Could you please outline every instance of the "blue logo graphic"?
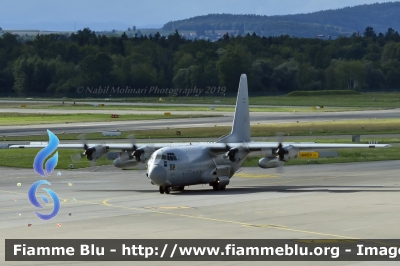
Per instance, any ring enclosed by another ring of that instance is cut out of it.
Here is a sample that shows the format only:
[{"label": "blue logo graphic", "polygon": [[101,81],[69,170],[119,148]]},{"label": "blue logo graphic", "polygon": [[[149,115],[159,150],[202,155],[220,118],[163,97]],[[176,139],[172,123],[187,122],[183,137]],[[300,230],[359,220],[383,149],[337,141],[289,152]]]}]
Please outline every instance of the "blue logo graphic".
[{"label": "blue logo graphic", "polygon": [[[58,213],[60,209],[60,203],[59,199],[57,195],[54,191],[51,190],[46,188],[41,188],[45,191],[50,195],[53,201],[54,207],[53,212],[47,215],[36,212],[35,213],[36,215],[43,220],[49,220],[56,216]],[[36,182],[30,187],[30,188],[28,192],[28,197],[30,201],[35,207],[39,208],[43,208],[43,207],[38,201],[36,197],[36,192],[38,187],[43,184],[51,185],[48,181],[44,180],[40,180]],[[42,195],[41,198],[45,203],[48,203],[49,201],[45,195]]]},{"label": "blue logo graphic", "polygon": [[44,160],[56,150],[58,145],[59,145],[59,141],[58,139],[51,131],[47,130],[49,137],[49,141],[48,145],[37,154],[34,160],[33,167],[36,173],[44,177],[46,177],[46,173],[48,174],[49,174],[53,171],[57,164],[58,160],[58,152],[56,152],[54,156],[47,161],[45,165],[46,172],[45,174],[43,167]]},{"label": "blue logo graphic", "polygon": [[[54,152],[57,148],[59,144],[59,140],[51,131],[47,130],[49,137],[49,142],[47,146],[40,151],[39,151],[34,160],[33,167],[36,173],[44,177],[52,173],[58,162],[58,152],[56,152],[54,156],[47,160],[45,165],[45,169],[43,169],[43,164],[46,158]],[[44,192],[45,191],[51,196],[54,206],[52,213],[46,215],[35,212],[38,217],[44,220],[50,220],[58,214],[60,207],[60,202],[58,197],[56,193],[49,189],[43,188]],[[35,207],[40,208],[44,208],[38,201],[36,197],[37,188],[43,184],[52,185],[46,180],[39,180],[33,184],[30,188],[28,192],[28,197],[30,201]],[[46,196],[42,195],[41,198],[45,203],[50,203]]]}]

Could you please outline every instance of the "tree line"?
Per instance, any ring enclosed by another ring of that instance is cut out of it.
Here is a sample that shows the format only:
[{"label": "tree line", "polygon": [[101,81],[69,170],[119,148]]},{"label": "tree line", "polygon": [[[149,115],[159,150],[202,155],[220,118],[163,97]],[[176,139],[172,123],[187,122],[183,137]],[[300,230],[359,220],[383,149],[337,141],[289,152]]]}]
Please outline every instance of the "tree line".
[{"label": "tree line", "polygon": [[226,93],[236,93],[240,74],[244,73],[248,75],[250,94],[282,94],[297,90],[329,90],[344,89],[381,91],[387,89],[400,89],[400,34],[390,27],[385,33],[377,34],[372,27],[367,27],[362,34],[330,40],[314,38],[298,38],[285,35],[273,37],[261,37],[254,33],[235,37],[226,34],[219,40],[215,42],[204,40],[188,40],[182,37],[178,31],[168,36],[159,34],[129,38],[125,33],[118,37],[110,37],[99,35],[87,28],[70,35],[54,34],[38,35],[31,41],[21,41],[21,37],[5,32],[0,39],[0,96],[16,95],[23,96],[63,96],[78,97],[77,88],[117,87],[144,88],[156,87],[163,88],[187,88],[226,87]]}]

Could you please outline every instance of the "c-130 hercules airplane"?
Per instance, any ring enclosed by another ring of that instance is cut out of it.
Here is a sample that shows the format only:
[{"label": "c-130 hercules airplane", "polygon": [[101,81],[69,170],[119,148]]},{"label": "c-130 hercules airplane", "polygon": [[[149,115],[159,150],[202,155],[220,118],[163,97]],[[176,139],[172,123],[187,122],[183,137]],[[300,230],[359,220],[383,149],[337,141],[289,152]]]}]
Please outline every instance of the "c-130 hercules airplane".
[{"label": "c-130 hercules airplane", "polygon": [[[159,186],[159,192],[169,194],[171,190],[183,190],[185,186],[204,184],[209,184],[215,190],[224,190],[230,182],[230,178],[237,172],[250,152],[261,152],[265,156],[258,161],[259,167],[267,169],[281,167],[283,163],[295,158],[300,150],[338,149],[343,148],[380,148],[391,147],[387,144],[329,144],[268,142],[252,142],[250,132],[249,105],[247,76],[243,73],[240,79],[235,112],[231,133],[214,143],[197,142],[185,143],[166,143],[138,144],[134,143],[116,144],[60,144],[57,148],[82,149],[86,150],[80,156],[86,156],[88,160],[95,161],[111,150],[121,151],[119,158],[115,159],[114,166],[121,168],[128,167],[133,167],[140,163],[147,163],[147,177],[151,180],[151,184]],[[8,148],[41,148],[47,145],[13,145]]]}]

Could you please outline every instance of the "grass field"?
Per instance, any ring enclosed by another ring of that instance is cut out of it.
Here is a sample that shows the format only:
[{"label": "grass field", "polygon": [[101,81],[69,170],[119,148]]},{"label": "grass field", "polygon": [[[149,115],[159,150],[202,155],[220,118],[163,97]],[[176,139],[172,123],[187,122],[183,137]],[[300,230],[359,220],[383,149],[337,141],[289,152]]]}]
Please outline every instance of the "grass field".
[{"label": "grass field", "polygon": [[[0,166],[10,167],[27,168],[32,168],[33,172],[33,162],[36,155],[41,149],[26,149],[22,150],[18,149],[4,149],[0,151]],[[82,168],[91,166],[89,161],[84,157],[77,163],[72,163],[71,156],[83,152],[83,150],[58,149],[58,163],[56,168],[53,172],[57,173],[57,169],[70,169],[70,164],[74,164],[74,168]],[[112,164],[113,161],[104,159],[107,157],[103,156],[100,160],[97,161],[96,165],[100,166],[101,165]]]},{"label": "grass field", "polygon": [[[9,125],[26,125],[41,124],[64,123],[92,122],[105,122],[113,120],[109,114],[46,114],[16,113],[0,113],[0,125],[4,126]],[[176,115],[166,116],[162,114],[158,115],[154,114],[139,115],[135,114],[129,114],[125,115],[119,115],[119,118],[114,118],[123,121],[145,120],[168,119],[175,118],[204,117],[213,116],[212,114],[206,115]]]},{"label": "grass field", "polygon": [[[388,160],[400,160],[400,146],[394,146],[394,147],[378,149],[350,149],[338,150],[339,154],[339,158],[325,158],[309,160],[305,159],[294,159],[285,164],[285,166],[295,165],[314,164],[342,163],[357,162],[379,161]],[[6,167],[33,168],[33,160],[40,149],[12,149],[10,150],[4,149],[0,151],[0,166]],[[55,172],[59,169],[68,169],[72,161],[69,156],[83,152],[79,150],[58,149],[59,159]],[[250,157],[244,162],[243,167],[258,167],[258,161],[262,156],[258,156],[256,157]],[[82,158],[79,163],[74,163],[74,169],[89,167],[90,163],[86,158]],[[112,164],[113,160],[106,160],[104,155],[97,163],[98,166],[103,165]],[[328,140],[329,142],[333,142],[333,140]]]},{"label": "grass field", "polygon": [[[250,92],[249,104],[254,105],[289,106],[315,106],[338,107],[352,107],[381,108],[400,108],[400,92],[396,93],[362,93],[358,95],[317,95],[319,94],[304,96],[252,96]],[[167,96],[162,103],[168,103],[172,104],[181,103],[190,104],[190,103],[215,105],[216,100],[220,101],[220,104],[230,104],[234,105],[236,102],[236,95],[228,96],[217,94],[210,95],[205,96],[201,95],[197,97],[191,96]],[[159,103],[159,97],[152,96],[154,97],[138,97],[112,98],[111,105],[112,101],[127,102]],[[56,99],[52,98],[48,99],[40,98],[34,98],[34,100],[53,100],[59,102],[63,101],[67,102],[94,101],[92,102],[104,101],[104,98],[92,99],[85,98],[75,99]],[[3,98],[7,100],[26,100],[26,98]]]}]

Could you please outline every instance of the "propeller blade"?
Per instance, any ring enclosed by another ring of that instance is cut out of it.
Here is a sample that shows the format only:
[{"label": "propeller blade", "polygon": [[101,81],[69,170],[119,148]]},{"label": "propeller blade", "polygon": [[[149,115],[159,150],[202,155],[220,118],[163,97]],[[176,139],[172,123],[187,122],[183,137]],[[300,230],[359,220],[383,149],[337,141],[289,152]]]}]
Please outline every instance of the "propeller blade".
[{"label": "propeller blade", "polygon": [[79,162],[82,158],[83,157],[82,154],[78,153],[79,154],[74,154],[69,157],[71,157],[71,161],[74,163],[75,163]]},{"label": "propeller blade", "polygon": [[278,143],[281,144],[284,140],[284,133],[280,132],[279,132],[276,134]]},{"label": "propeller blade", "polygon": [[133,157],[132,155],[128,153],[122,152],[119,158],[121,163],[125,163],[127,161],[134,158]]},{"label": "propeller blade", "polygon": [[86,152],[89,148],[87,144],[86,143],[86,134],[81,134],[77,137],[83,145],[83,150],[85,150],[81,153],[79,153],[72,155],[71,154],[71,159],[73,163],[75,163],[79,162],[82,158],[86,156]]},{"label": "propeller blade", "polygon": [[97,165],[96,161],[92,160],[94,161],[90,161],[90,167],[91,167],[90,171],[94,171],[93,172],[98,170],[99,168]]},{"label": "propeller blade", "polygon": [[84,133],[77,136],[78,139],[83,141],[86,142],[86,134]]},{"label": "propeller blade", "polygon": [[278,146],[276,150],[276,154],[279,159],[278,163],[278,167],[276,168],[276,172],[281,173],[285,172],[284,171],[285,154],[287,154],[287,151],[283,148],[283,144],[282,144],[284,140],[284,133],[280,132],[279,132],[275,135],[277,136]]},{"label": "propeller blade", "polygon": [[284,162],[283,161],[279,161],[279,164],[277,168],[276,167],[276,172],[279,173],[283,173],[284,171]]}]

